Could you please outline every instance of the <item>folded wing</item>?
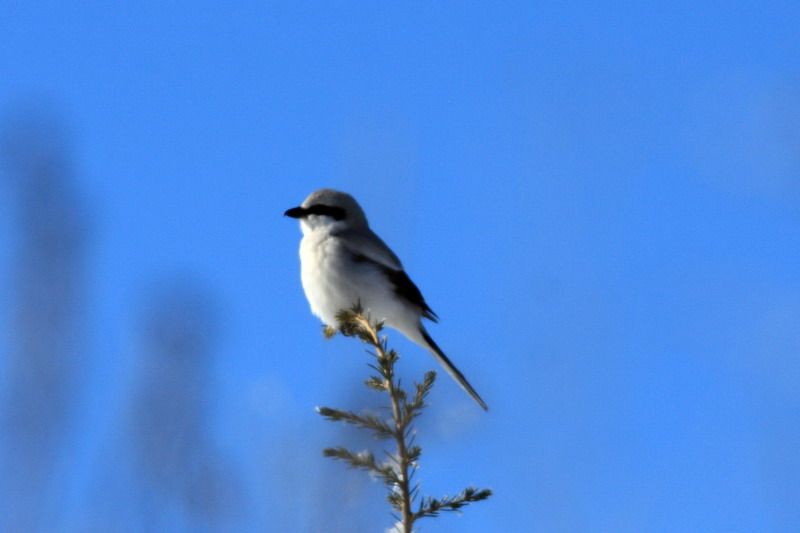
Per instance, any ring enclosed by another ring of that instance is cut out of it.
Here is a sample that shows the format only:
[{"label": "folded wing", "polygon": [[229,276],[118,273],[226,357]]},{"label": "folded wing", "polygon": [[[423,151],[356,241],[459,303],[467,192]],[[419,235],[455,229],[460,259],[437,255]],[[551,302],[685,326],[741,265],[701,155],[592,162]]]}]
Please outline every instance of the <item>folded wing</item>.
[{"label": "folded wing", "polygon": [[438,321],[438,317],[425,301],[419,289],[405,272],[399,259],[379,237],[372,232],[347,230],[338,235],[355,262],[369,262],[384,274],[393,287],[396,294],[407,301],[420,308],[422,315],[433,321]]}]

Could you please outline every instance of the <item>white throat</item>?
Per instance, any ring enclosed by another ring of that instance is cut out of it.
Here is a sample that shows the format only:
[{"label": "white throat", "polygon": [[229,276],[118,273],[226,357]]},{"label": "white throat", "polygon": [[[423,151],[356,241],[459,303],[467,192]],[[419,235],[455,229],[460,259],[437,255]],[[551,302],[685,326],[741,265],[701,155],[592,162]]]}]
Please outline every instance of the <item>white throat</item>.
[{"label": "white throat", "polygon": [[311,215],[301,219],[300,223],[301,229],[304,236],[316,231],[321,230],[327,232],[346,229],[347,225],[346,221],[342,220],[336,220],[332,217],[321,215]]}]

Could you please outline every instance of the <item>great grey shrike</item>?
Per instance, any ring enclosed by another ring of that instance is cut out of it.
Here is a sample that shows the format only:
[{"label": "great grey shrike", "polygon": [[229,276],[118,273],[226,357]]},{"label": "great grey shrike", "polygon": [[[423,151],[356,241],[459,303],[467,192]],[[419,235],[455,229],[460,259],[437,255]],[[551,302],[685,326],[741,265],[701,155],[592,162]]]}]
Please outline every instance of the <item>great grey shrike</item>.
[{"label": "great grey shrike", "polygon": [[313,314],[329,327],[338,328],[337,314],[358,304],[375,320],[379,320],[402,333],[413,342],[430,351],[439,362],[459,384],[483,409],[488,410],[486,403],[433,340],[422,323],[422,317],[436,322],[438,318],[425,301],[419,289],[406,274],[400,261],[387,245],[370,229],[363,210],[351,195],[331,189],[320,189],[310,194],[300,206],[287,210],[284,215],[299,219],[303,236],[300,246],[301,273],[302,285]]}]

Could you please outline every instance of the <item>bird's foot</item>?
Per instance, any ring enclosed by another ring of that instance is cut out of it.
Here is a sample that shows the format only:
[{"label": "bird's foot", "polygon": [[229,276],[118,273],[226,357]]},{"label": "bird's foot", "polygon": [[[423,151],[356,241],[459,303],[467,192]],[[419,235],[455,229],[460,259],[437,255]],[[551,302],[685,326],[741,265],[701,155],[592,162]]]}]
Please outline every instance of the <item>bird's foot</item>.
[{"label": "bird's foot", "polygon": [[323,325],[323,334],[326,339],[330,339],[336,335],[337,331],[337,329],[328,325]]}]

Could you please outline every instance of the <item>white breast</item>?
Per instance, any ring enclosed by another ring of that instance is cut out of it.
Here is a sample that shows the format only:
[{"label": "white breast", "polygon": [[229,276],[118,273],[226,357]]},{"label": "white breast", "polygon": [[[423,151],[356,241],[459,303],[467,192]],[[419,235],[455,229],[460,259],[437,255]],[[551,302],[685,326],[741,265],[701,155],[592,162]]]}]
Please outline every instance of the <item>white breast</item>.
[{"label": "white breast", "polygon": [[371,319],[378,321],[382,321],[403,331],[409,328],[408,324],[418,323],[419,311],[398,301],[386,277],[375,265],[368,262],[354,262],[351,253],[343,246],[340,239],[323,229],[306,232],[301,242],[300,251],[302,284],[313,314],[317,316],[326,324],[333,327],[337,326],[336,315],[342,310],[350,309],[359,302]]},{"label": "white breast", "polygon": [[342,309],[347,309],[353,306],[358,300],[358,295],[348,278],[345,252],[340,246],[335,237],[331,236],[329,232],[320,230],[307,233],[301,241],[300,252],[302,285],[313,314],[317,316],[327,325],[336,326],[336,314]]}]

